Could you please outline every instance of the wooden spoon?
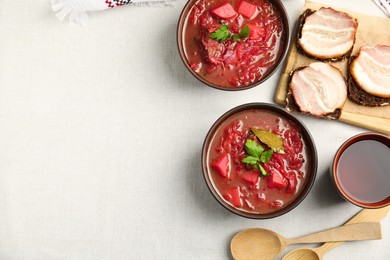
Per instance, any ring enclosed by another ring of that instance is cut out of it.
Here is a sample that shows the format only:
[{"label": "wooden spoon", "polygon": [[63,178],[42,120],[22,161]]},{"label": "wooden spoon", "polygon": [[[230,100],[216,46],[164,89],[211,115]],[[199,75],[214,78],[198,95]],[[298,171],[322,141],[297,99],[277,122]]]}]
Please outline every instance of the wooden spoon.
[{"label": "wooden spoon", "polygon": [[291,239],[286,238],[270,230],[258,228],[248,229],[240,232],[234,236],[231,242],[231,251],[232,255],[236,260],[243,259],[247,260],[254,259],[273,259],[284,250],[285,247],[291,244],[300,243],[316,243],[325,242],[366,240],[379,239],[381,238],[381,227],[379,222],[363,222],[339,227],[315,233],[297,238]]},{"label": "wooden spoon", "polygon": [[[322,259],[323,255],[333,248],[343,244],[343,242],[329,242],[331,243],[326,243],[321,246],[317,248],[302,248],[296,249],[292,251],[285,255],[282,259],[285,260],[307,260]],[[387,214],[390,209],[390,206],[378,209],[364,209],[362,210],[345,224],[346,225],[368,221],[379,221],[383,219]]]}]

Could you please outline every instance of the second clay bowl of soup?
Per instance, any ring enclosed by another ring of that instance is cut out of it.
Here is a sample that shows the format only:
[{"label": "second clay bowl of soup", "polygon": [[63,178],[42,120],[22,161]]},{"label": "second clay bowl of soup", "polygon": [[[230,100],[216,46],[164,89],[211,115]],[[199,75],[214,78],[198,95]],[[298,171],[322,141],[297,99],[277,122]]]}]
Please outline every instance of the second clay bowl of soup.
[{"label": "second clay bowl of soup", "polygon": [[202,151],[202,168],[204,177],[209,190],[218,202],[227,209],[236,214],[247,218],[260,219],[272,218],[286,213],[296,207],[307,196],[316,178],[317,166],[317,154],[315,145],[309,132],[302,122],[285,110],[273,105],[265,103],[249,103],[232,109],[220,117],[213,125],[206,136]]},{"label": "second clay bowl of soup", "polygon": [[372,132],[373,133],[365,133],[357,135],[349,139],[340,147],[335,156],[331,168],[331,177],[337,189],[346,200],[360,207],[373,209],[384,207],[390,205],[390,137],[381,134]]},{"label": "second clay bowl of soup", "polygon": [[222,0],[189,0],[183,9],[179,19],[177,30],[177,42],[180,55],[186,67],[194,77],[209,86],[223,90],[241,90],[250,88],[260,84],[272,75],[281,63],[287,51],[290,37],[288,17],[285,8],[280,0],[234,0],[230,1]]}]

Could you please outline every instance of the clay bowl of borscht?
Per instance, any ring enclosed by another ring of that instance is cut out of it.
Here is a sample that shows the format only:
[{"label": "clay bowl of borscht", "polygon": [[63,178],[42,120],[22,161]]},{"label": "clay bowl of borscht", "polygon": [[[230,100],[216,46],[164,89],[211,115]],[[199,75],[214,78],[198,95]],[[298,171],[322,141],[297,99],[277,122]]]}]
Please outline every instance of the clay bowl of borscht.
[{"label": "clay bowl of borscht", "polygon": [[249,103],[234,108],[224,114],[213,124],[204,141],[202,152],[202,168],[205,181],[211,193],[219,203],[227,209],[236,214],[244,217],[256,219],[264,219],[276,217],[288,212],[300,204],[308,194],[315,180],[317,171],[317,154],[314,142],[308,130],[300,120],[280,107],[265,103]]},{"label": "clay bowl of borscht", "polygon": [[183,9],[179,19],[177,30],[177,41],[179,52],[185,66],[193,76],[205,84],[214,88],[224,90],[243,90],[259,85],[271,76],[276,70],[286,55],[290,39],[289,23],[287,13],[281,1],[277,0],[189,0]]},{"label": "clay bowl of borscht", "polygon": [[337,189],[344,199],[360,207],[372,209],[384,207],[390,205],[390,138],[382,134],[371,132],[355,135],[342,144],[335,156],[330,171],[332,179]]}]

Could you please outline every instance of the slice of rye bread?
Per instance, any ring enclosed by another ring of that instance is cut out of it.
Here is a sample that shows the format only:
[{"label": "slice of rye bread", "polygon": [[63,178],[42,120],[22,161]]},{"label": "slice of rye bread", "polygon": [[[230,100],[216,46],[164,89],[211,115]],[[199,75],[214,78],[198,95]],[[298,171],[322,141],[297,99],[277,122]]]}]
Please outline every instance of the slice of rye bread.
[{"label": "slice of rye bread", "polygon": [[[354,44],[353,44],[350,50],[343,54],[339,57],[335,58],[324,59],[310,55],[309,53],[306,53],[304,49],[300,46],[299,41],[299,40],[302,36],[302,29],[304,24],[307,17],[316,12],[310,9],[306,9],[300,17],[299,17],[297,26],[296,31],[296,37],[295,42],[297,49],[300,54],[312,59],[319,60],[317,61],[332,62],[336,62],[343,61],[349,58],[352,52]],[[355,36],[354,43],[355,43],[356,38],[356,34]],[[357,24],[357,20],[355,19],[355,20]]]},{"label": "slice of rye bread", "polygon": [[378,107],[390,105],[390,98],[385,98],[377,96],[372,95],[363,90],[354,79],[350,72],[350,66],[353,61],[356,57],[357,56],[353,56],[348,59],[348,78],[347,82],[348,98],[352,101],[360,105],[372,107]]},{"label": "slice of rye bread", "polygon": [[[303,114],[311,115],[310,113],[302,112],[299,108],[294,99],[292,92],[289,87],[294,72],[297,71],[304,69],[307,66],[302,66],[292,71],[289,75],[288,85],[288,89],[285,101],[286,101],[286,103],[285,108],[289,111],[294,111],[299,112]],[[331,120],[337,120],[341,115],[341,109],[337,108],[334,112],[325,114],[320,117],[323,118]]]}]

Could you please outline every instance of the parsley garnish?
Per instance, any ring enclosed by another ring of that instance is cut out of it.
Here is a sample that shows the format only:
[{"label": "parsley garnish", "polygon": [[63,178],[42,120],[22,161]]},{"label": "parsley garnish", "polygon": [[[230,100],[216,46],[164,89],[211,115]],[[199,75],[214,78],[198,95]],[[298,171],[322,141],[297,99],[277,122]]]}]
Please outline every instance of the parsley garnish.
[{"label": "parsley garnish", "polygon": [[245,38],[249,36],[250,32],[249,26],[247,24],[240,32],[239,34],[240,38]]},{"label": "parsley garnish", "polygon": [[237,34],[233,35],[233,39],[235,42],[239,40],[239,39],[243,39],[248,37],[250,33],[250,30],[248,25],[247,25],[238,33],[240,34]]},{"label": "parsley garnish", "polygon": [[227,40],[231,35],[228,29],[228,25],[221,25],[216,31],[210,34],[210,37],[213,39],[217,40],[221,43]]},{"label": "parsley garnish", "polygon": [[244,148],[248,156],[242,159],[242,162],[250,165],[254,168],[260,170],[260,171],[264,176],[269,175],[261,165],[260,163],[268,163],[270,160],[273,154],[273,149],[265,151],[264,150],[263,146],[252,140],[248,139],[249,140],[246,140]]},{"label": "parsley garnish", "polygon": [[[217,30],[210,34],[210,38],[214,39],[219,41],[219,43],[222,43],[231,37],[231,34],[230,34],[228,25],[221,25]],[[240,34],[235,34],[233,35],[233,39],[235,42],[239,40],[239,39],[243,39],[248,37],[250,33],[250,30],[247,24],[239,33]]]}]

